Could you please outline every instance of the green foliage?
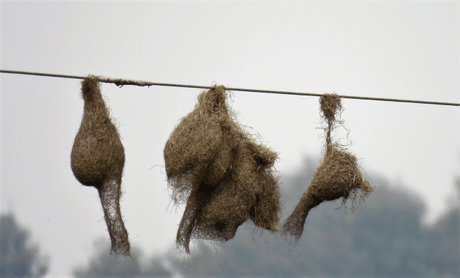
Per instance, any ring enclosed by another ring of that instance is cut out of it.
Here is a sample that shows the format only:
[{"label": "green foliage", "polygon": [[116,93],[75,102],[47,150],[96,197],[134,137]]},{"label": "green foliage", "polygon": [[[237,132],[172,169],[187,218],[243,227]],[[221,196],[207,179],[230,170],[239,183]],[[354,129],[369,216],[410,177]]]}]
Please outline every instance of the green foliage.
[{"label": "green foliage", "polygon": [[0,216],[0,277],[42,277],[47,272],[48,266],[47,259],[39,254],[39,248],[36,246],[31,244],[29,232],[24,228],[18,225],[13,215],[10,214]]}]

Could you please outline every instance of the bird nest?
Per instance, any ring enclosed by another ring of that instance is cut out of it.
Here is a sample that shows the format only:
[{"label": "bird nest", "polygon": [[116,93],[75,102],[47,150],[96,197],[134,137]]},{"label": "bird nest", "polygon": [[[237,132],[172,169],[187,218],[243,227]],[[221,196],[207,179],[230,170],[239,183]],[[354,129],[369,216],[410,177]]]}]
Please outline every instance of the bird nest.
[{"label": "bird nest", "polygon": [[256,226],[272,231],[276,231],[276,225],[279,219],[280,210],[278,178],[273,168],[278,154],[261,144],[256,143],[254,139],[244,131],[234,119],[233,113],[227,103],[227,93],[224,86],[215,86],[199,95],[197,104],[193,111],[184,117],[169,137],[164,150],[164,154],[167,177],[169,186],[172,190],[172,198],[176,204],[186,203],[186,207],[177,234],[176,243],[189,254],[189,243],[192,238],[219,241],[226,241],[233,238],[239,226],[250,219]]},{"label": "bird nest", "polygon": [[324,201],[330,201],[342,198],[343,203],[350,199],[354,200],[359,197],[365,198],[374,190],[361,172],[358,165],[356,157],[350,153],[338,143],[332,141],[331,132],[334,127],[341,112],[342,108],[340,97],[335,94],[327,94],[320,98],[321,115],[327,124],[326,133],[325,155],[323,161],[317,169],[312,179],[311,184],[303,195],[291,214],[283,225],[283,233],[290,236],[294,236],[297,241],[302,235],[306,219],[310,210]]},{"label": "bird nest", "polygon": [[101,96],[99,83],[97,77],[91,76],[82,81],[82,94],[84,101],[84,111],[80,128],[75,138],[71,154],[71,167],[74,175],[81,184],[94,187],[98,190],[102,205],[112,245],[112,252],[119,254],[129,255],[130,251],[130,245],[128,239],[128,235],[122,219],[119,202],[121,194],[121,184],[125,158],[124,149],[117,129],[110,117],[109,112]]}]

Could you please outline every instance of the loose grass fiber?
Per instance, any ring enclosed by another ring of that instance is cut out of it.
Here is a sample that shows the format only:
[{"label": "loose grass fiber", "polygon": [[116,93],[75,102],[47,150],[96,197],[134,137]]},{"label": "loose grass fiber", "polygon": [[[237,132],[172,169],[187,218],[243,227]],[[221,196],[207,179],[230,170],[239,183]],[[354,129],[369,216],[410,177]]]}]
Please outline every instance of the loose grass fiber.
[{"label": "loose grass fiber", "polygon": [[102,98],[97,77],[89,76],[82,83],[82,94],[84,101],[84,113],[80,128],[75,139],[71,154],[71,168],[77,180],[84,185],[94,187],[98,190],[101,201],[108,230],[111,240],[111,252],[117,254],[130,255],[130,246],[127,232],[122,219],[119,202],[121,194],[121,189],[122,175],[125,159],[124,148],[122,144],[116,127],[112,122],[107,108]]},{"label": "loose grass fiber", "polygon": [[344,204],[349,199],[355,200],[359,196],[362,198],[367,197],[373,190],[369,183],[364,177],[359,168],[356,157],[348,152],[339,144],[331,140],[331,132],[335,125],[342,109],[341,101],[339,96],[335,94],[327,94],[320,98],[321,111],[321,115],[327,123],[326,134],[326,150],[324,159],[314,174],[311,184],[303,195],[292,213],[284,223],[282,229],[284,234],[295,237],[296,242],[302,236],[306,218],[310,210],[324,201],[330,201],[341,198]]},{"label": "loose grass fiber", "polygon": [[233,238],[239,226],[249,219],[257,226],[272,231],[276,231],[276,225],[279,219],[280,210],[278,178],[273,170],[273,166],[277,158],[277,154],[265,146],[255,143],[252,137],[244,131],[234,119],[233,113],[227,103],[227,93],[224,86],[215,86],[210,89],[201,93],[198,98],[198,102],[193,111],[184,117],[169,137],[164,150],[165,164],[169,187],[172,191],[172,198],[176,204],[186,203],[186,207],[178,229],[176,240],[178,247],[183,248],[186,253],[190,252],[189,243],[192,238],[219,241],[226,241]]}]

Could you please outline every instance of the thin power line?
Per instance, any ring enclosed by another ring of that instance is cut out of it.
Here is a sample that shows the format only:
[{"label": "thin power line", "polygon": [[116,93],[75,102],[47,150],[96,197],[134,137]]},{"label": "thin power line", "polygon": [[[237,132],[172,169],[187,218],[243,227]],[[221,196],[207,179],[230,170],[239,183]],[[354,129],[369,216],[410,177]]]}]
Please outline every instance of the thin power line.
[{"label": "thin power line", "polygon": [[[129,85],[144,86],[156,86],[179,87],[185,88],[206,89],[214,88],[212,86],[192,85],[168,83],[162,83],[146,81],[115,78],[101,76],[97,76],[100,82],[109,83],[113,83],[119,86]],[[357,96],[339,95],[341,98],[376,101],[398,102],[409,103],[426,104],[435,105],[456,106],[460,106],[460,103],[441,102],[417,100],[399,99],[388,98],[366,97]],[[319,97],[324,96],[324,94],[300,92],[281,91],[273,90],[250,89],[242,88],[234,88],[226,87],[227,90],[234,91],[262,93],[280,94],[304,96],[314,96]],[[87,77],[85,76],[67,75],[59,74],[44,73],[8,70],[0,70],[0,73],[19,74],[62,78],[75,79],[84,79]]]}]

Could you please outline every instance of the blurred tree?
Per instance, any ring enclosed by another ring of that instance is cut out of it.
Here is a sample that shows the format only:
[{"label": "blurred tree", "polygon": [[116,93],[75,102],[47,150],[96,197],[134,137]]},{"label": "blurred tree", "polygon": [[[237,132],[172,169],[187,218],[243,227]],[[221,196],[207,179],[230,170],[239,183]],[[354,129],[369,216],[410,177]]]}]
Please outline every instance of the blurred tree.
[{"label": "blurred tree", "polygon": [[432,267],[436,270],[436,275],[443,276],[447,276],[460,277],[460,215],[458,207],[457,208],[453,208],[445,215],[433,226],[431,236],[430,246],[428,254],[430,255]]},{"label": "blurred tree", "polygon": [[[431,227],[430,240],[430,247],[429,251],[432,267],[435,269],[438,276],[449,276],[460,277],[460,209],[459,198],[457,198],[456,203],[450,208],[446,214],[442,217]],[[456,183],[457,195],[460,198],[460,177],[457,177]]]},{"label": "blurred tree", "polygon": [[110,255],[110,246],[107,240],[97,240],[94,245],[96,250],[95,254],[89,259],[88,265],[74,269],[74,277],[79,278],[117,277],[171,277],[171,272],[165,268],[161,259],[159,258],[152,258],[144,271],[142,263],[143,255],[140,249],[135,246],[131,248],[131,257],[127,257],[118,255]]},{"label": "blurred tree", "polygon": [[[173,261],[174,266],[184,275],[219,275],[248,277],[253,276],[269,276],[273,277],[314,275],[347,277],[366,276],[396,276],[401,277],[442,274],[458,277],[460,261],[459,240],[459,212],[457,207],[443,217],[432,227],[423,226],[422,217],[425,211],[425,206],[421,198],[399,186],[392,186],[385,179],[372,175],[369,179],[375,190],[363,203],[358,200],[357,204],[347,203],[344,209],[341,205],[341,201],[323,203],[311,211],[307,219],[303,235],[298,243],[288,241],[282,236],[265,232],[254,232],[250,223],[240,227],[234,239],[215,245],[198,241],[193,244],[194,249],[189,257]],[[284,179],[282,184],[283,202],[286,208],[282,211],[284,215],[280,223],[288,216],[308,186],[318,164],[307,159],[301,171]],[[354,205],[358,205],[353,214],[348,208]]]},{"label": "blurred tree", "polygon": [[0,277],[40,277],[44,276],[48,268],[48,262],[47,258],[39,254],[39,248],[35,245],[31,244],[29,232],[24,228],[18,225],[13,214],[8,214],[0,216]]},{"label": "blurred tree", "polygon": [[422,219],[425,209],[423,201],[412,193],[407,191],[400,187],[392,187],[383,180],[375,179],[376,189],[366,201],[362,208],[356,212],[349,226],[352,243],[352,250],[356,256],[360,257],[361,265],[353,270],[352,274],[410,275],[432,274],[433,270],[429,268],[426,255],[429,247],[428,230],[422,223]]}]

